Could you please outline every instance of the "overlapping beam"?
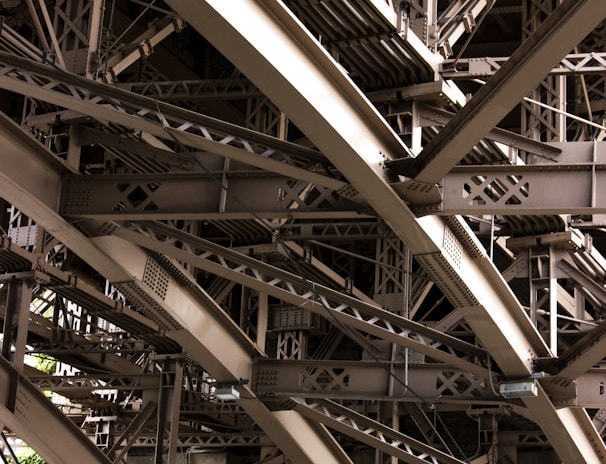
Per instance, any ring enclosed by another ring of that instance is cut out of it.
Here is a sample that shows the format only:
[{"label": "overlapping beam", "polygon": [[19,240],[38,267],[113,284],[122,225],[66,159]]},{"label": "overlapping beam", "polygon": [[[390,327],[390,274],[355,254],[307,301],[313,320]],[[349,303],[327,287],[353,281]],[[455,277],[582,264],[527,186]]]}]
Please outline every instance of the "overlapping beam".
[{"label": "overlapping beam", "polygon": [[473,147],[476,143],[501,121],[511,109],[529,93],[532,88],[546,76],[557,63],[606,17],[606,3],[599,0],[568,0],[562,2],[555,10],[541,25],[532,36],[528,38],[490,80],[473,97],[442,131],[427,144],[411,165],[397,161],[390,164],[393,169],[404,168],[405,174],[419,182],[432,185],[440,181]]},{"label": "overlapping beam", "polygon": [[410,464],[424,464],[428,462],[444,464],[462,464],[463,462],[450,455],[435,449],[428,445],[390,428],[380,423],[330,400],[324,399],[302,401],[294,408],[299,412],[309,418],[323,423],[328,427],[353,438],[372,447],[380,450],[391,456]]},{"label": "overlapping beam", "polygon": [[[89,463],[108,464],[111,462],[78,427],[52,404],[50,400],[34,386],[4,358],[0,358],[0,422],[9,428],[39,453],[42,458],[49,464],[71,463]],[[66,449],[71,450],[67,455]]]},{"label": "overlapping beam", "polygon": [[[67,74],[52,67],[14,56],[0,51],[0,63],[5,63],[0,72],[0,87],[18,93],[90,116],[104,123],[109,122],[151,135],[171,143],[175,142],[198,151],[189,154],[193,164],[204,165],[203,153],[208,152],[272,172],[336,190],[347,189],[349,183],[328,175],[314,166],[328,164],[325,158],[315,150],[284,141],[203,115],[74,75]],[[183,153],[177,158],[183,161]],[[92,94],[94,98],[86,98]]]},{"label": "overlapping beam", "polygon": [[177,230],[160,223],[148,225],[155,233],[166,234],[171,240],[176,240],[186,245],[185,249],[176,247],[167,242],[163,242],[140,233],[123,228],[117,228],[111,232],[138,245],[238,283],[268,294],[301,308],[317,313],[332,322],[334,317],[340,323],[380,338],[410,348],[431,358],[468,371],[480,376],[486,375],[487,369],[474,361],[486,359],[486,353],[483,349],[413,321],[406,319],[375,306],[319,284],[208,241]]},{"label": "overlapping beam", "polygon": [[[532,357],[548,356],[548,350],[510,290],[462,223],[456,220],[447,223],[435,217],[416,219],[386,181],[381,165],[386,158],[399,158],[407,156],[407,150],[362,95],[328,55],[299,23],[281,4],[250,1],[227,3],[216,0],[199,1],[169,0],[169,4],[220,50],[287,114],[331,160],[415,254],[417,258],[462,313],[507,376],[528,376],[532,371]],[[562,460],[568,462],[599,462],[605,459],[606,449],[586,414],[564,409],[556,411],[543,390],[539,389],[538,398],[525,400],[525,404],[547,435]],[[578,3],[595,16],[577,29],[589,31],[604,15],[596,20],[596,12],[604,11],[606,5],[594,0]],[[576,16],[577,21],[587,19]]]},{"label": "overlapping beam", "polygon": [[[9,201],[61,241],[110,281],[120,285],[121,291],[127,292],[133,301],[137,301],[150,317],[187,351],[216,378],[236,382],[241,378],[249,378],[254,348],[224,312],[192,282],[187,288],[161,268],[159,264],[139,248],[116,237],[101,237],[91,241],[56,213],[60,182],[60,173],[52,156],[5,116],[1,114],[0,121],[2,147],[0,169],[0,197]],[[255,399],[242,401],[243,408],[291,458],[293,462],[309,464],[316,462],[350,462],[326,431],[310,425],[303,419],[292,416],[285,417],[274,414],[261,402]],[[46,450],[48,435],[41,434],[39,439],[15,420],[15,430],[36,449]],[[166,279],[163,298],[158,295],[157,288],[143,282],[148,265],[157,271],[160,278]],[[315,446],[311,448],[304,446],[306,436],[314,437]],[[240,387],[244,397],[253,397],[252,392],[245,387]],[[75,462],[97,462],[83,458]],[[3,387],[8,385],[8,379],[4,379]]]}]

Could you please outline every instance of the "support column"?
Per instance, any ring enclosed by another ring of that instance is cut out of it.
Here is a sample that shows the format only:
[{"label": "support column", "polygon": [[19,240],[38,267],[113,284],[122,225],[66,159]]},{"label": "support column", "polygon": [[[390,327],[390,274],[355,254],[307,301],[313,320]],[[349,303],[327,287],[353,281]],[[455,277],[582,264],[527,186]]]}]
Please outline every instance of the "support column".
[{"label": "support column", "polygon": [[557,285],[556,264],[558,259],[556,251],[553,246],[548,247],[535,247],[528,250],[530,302],[530,318],[538,328],[542,313],[549,313],[545,315],[549,322],[548,327],[549,335],[547,341],[553,356],[557,356],[557,316],[558,312],[557,295]]},{"label": "support column", "polygon": [[[183,363],[182,359],[169,358],[164,362],[163,367],[162,385],[159,395],[158,418],[155,455],[154,464],[164,464],[164,456],[166,453],[168,464],[175,464],[178,440],[179,420],[183,381]],[[165,440],[165,431],[168,427],[168,440]]]},{"label": "support column", "polygon": [[[409,250],[400,239],[377,239],[376,244],[376,258],[374,290],[373,299],[385,309],[405,317],[408,316],[409,303],[410,273],[411,256]],[[379,421],[391,426],[394,430],[399,431],[400,412],[398,402],[387,401],[378,411]],[[401,351],[399,346],[392,344],[390,362],[394,363],[403,357],[406,363],[408,359],[408,348]],[[381,451],[377,449],[375,459],[377,464],[383,463],[387,456]],[[393,395],[396,381],[393,377],[389,379],[389,396]],[[389,459],[391,464],[398,464],[398,459],[392,455]],[[406,364],[405,377],[401,381],[406,384],[407,380],[408,369]]]},{"label": "support column", "polygon": [[[561,142],[566,140],[566,118],[563,114],[552,111],[529,102],[522,101],[522,134],[535,140],[547,142]],[[549,76],[536,87],[529,96],[532,99],[561,111],[566,111],[566,76]],[[527,39],[556,8],[562,0],[524,0],[523,17],[523,40]]]},{"label": "support column", "polygon": [[257,334],[256,343],[259,349],[264,352],[266,351],[266,339],[268,323],[268,316],[269,312],[268,303],[268,293],[259,292],[258,297],[258,304],[257,327]]},{"label": "support column", "polygon": [[6,359],[10,360],[17,369],[22,371],[24,366],[25,349],[27,341],[29,308],[33,286],[33,281],[30,279],[20,279],[18,280],[9,280],[8,285],[6,312],[3,329],[2,356]]}]

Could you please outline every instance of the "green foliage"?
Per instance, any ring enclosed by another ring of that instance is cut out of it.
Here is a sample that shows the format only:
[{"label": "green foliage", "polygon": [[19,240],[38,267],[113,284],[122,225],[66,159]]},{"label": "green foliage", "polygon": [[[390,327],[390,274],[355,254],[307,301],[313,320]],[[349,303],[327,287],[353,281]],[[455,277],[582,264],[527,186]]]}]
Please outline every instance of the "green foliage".
[{"label": "green foliage", "polygon": [[32,451],[31,454],[26,455],[19,458],[19,460],[20,464],[46,464],[45,462],[39,455]]},{"label": "green foliage", "polygon": [[[22,449],[16,452],[16,453],[19,464],[47,464],[33,449],[29,448],[24,448]],[[13,463],[13,459],[9,457],[7,460],[8,463],[11,464]]]},{"label": "green foliage", "polygon": [[32,367],[33,367],[48,374],[54,374],[55,372],[57,362],[56,359],[49,355],[42,353],[34,353],[33,355],[35,359]]}]

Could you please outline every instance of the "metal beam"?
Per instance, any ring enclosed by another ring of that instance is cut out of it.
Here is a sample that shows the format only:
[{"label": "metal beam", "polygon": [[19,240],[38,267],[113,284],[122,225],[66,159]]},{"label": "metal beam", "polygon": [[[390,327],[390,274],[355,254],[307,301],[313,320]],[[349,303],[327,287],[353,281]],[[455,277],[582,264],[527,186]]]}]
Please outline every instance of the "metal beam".
[{"label": "metal beam", "polygon": [[[509,57],[480,57],[476,58],[464,58],[456,60],[445,60],[441,65],[440,75],[444,78],[456,80],[460,79],[481,78],[489,77],[495,74],[509,59]],[[549,74],[554,75],[604,74],[606,71],[606,52],[591,52],[589,53],[579,53],[569,54],[564,57],[557,66],[553,68]]]},{"label": "metal beam", "polygon": [[317,187],[311,189],[308,183],[304,181],[294,183],[292,179],[274,175],[265,171],[243,169],[224,172],[200,172],[156,174],[68,176],[64,178],[60,210],[63,215],[70,217],[86,217],[104,220],[230,219],[281,218],[351,219],[365,217],[359,211],[359,205],[339,196],[334,190]]},{"label": "metal beam", "polygon": [[[385,158],[403,158],[409,153],[372,106],[329,56],[290,13],[281,4],[250,1],[237,2],[169,0],[169,4],[185,18],[243,72],[287,114],[331,160],[412,251],[450,299],[459,309],[503,371],[509,376],[528,376],[532,371],[532,357],[546,355],[548,350],[512,293],[464,225],[458,219],[447,223],[436,217],[417,219],[388,184],[381,166]],[[572,462],[588,460],[599,462],[606,453],[606,449],[591,423],[568,412],[556,411],[544,392],[540,390],[538,399],[526,400],[525,404],[548,435],[552,444],[563,461]],[[606,4],[593,0],[592,5],[597,11],[604,10]],[[572,424],[563,421],[565,414]],[[578,28],[586,30],[586,24]]]},{"label": "metal beam", "polygon": [[[321,360],[260,360],[253,365],[252,387],[258,395],[269,396],[292,396],[308,398],[329,398],[375,400],[450,403],[460,405],[463,409],[470,404],[502,402],[503,398],[493,393],[490,388],[489,381],[483,377],[477,377],[470,373],[441,364],[423,363],[411,363],[408,367],[408,378],[405,374],[406,367],[404,363],[347,361]],[[393,390],[390,394],[390,381],[392,376],[398,379],[409,379],[404,383],[393,382]]]},{"label": "metal beam", "polygon": [[580,377],[604,358],[604,351],[606,347],[606,322],[602,322],[596,327],[590,331],[568,349],[554,363],[554,360],[539,360],[538,366],[543,368],[547,371],[551,372],[564,379],[574,380]]},{"label": "metal beam", "polygon": [[[496,127],[495,127],[486,134],[485,138],[489,139],[520,150],[539,155],[540,157],[555,161],[558,161],[559,155],[565,147],[559,146],[538,141],[532,139],[519,134]],[[423,106],[419,115],[419,124],[423,126],[436,126],[434,125],[446,126],[456,114],[443,109],[427,106]]]},{"label": "metal beam", "polygon": [[147,30],[139,36],[130,44],[123,45],[118,51],[108,58],[97,67],[96,74],[103,78],[107,83],[114,83],[119,75],[130,66],[139,60],[147,59],[153,52],[155,47],[164,39],[174,32],[179,32],[185,27],[185,23],[182,19],[173,17],[167,17],[157,21]]},{"label": "metal beam", "polygon": [[42,393],[29,383],[25,377],[6,360],[0,357],[0,421],[21,438],[30,446],[49,464],[76,463],[110,463],[106,456],[95,446],[93,442]]},{"label": "metal beam", "polygon": [[600,0],[564,0],[541,25],[516,51],[502,68],[484,85],[439,134],[430,141],[419,155],[412,161],[390,163],[391,169],[403,168],[402,173],[413,178],[418,182],[432,185],[438,182],[517,104],[558,63],[561,58],[573,48],[606,17],[606,3]]},{"label": "metal beam", "polygon": [[161,101],[172,102],[179,102],[183,101],[192,102],[211,101],[218,100],[222,101],[229,100],[256,98],[260,98],[264,95],[247,80],[243,77],[231,79],[217,79],[195,80],[143,82],[123,83],[117,84],[119,87],[134,93],[157,99]]},{"label": "metal beam", "polygon": [[589,163],[567,164],[562,163],[522,165],[460,166],[454,168],[442,179],[442,202],[438,205],[415,205],[414,209],[420,214],[465,215],[483,214],[508,215],[538,215],[563,214],[586,215],[606,213],[606,200],[602,190],[606,182],[606,163]]},{"label": "metal beam", "polygon": [[[17,126],[0,114],[1,144],[0,197],[5,198],[64,243],[105,277],[119,286],[121,291],[147,311],[148,315],[176,341],[215,378],[236,381],[241,378],[249,378],[252,361],[251,352],[260,355],[224,312],[192,281],[192,287],[186,288],[172,277],[152,258],[139,248],[116,237],[101,237],[90,240],[59,216],[53,207],[59,195],[60,176],[55,166],[45,161],[52,157]],[[317,446],[312,449],[301,448],[300,433],[313,434],[315,429],[289,430],[290,424],[268,410],[266,406],[257,400],[242,400],[242,406],[291,458],[294,462],[308,464],[316,462],[350,462],[327,435],[317,431]],[[146,265],[157,270],[159,279],[167,284],[163,299],[146,282],[145,272],[155,272]],[[251,397],[252,393],[247,387],[240,387],[244,397]],[[84,459],[76,462],[88,462]]]},{"label": "metal beam", "polygon": [[424,464],[428,462],[448,464],[462,464],[463,462],[447,454],[437,450],[404,434],[398,432],[376,421],[327,399],[321,400],[314,400],[302,401],[294,408],[305,416],[322,423],[328,427],[353,438],[372,447],[380,450],[404,462],[412,464]]}]

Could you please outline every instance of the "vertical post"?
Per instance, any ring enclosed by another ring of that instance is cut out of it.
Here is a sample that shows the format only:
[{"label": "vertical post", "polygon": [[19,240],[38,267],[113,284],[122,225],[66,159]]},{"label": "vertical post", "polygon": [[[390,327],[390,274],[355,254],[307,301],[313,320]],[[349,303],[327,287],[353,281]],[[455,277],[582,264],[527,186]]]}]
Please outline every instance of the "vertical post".
[{"label": "vertical post", "polygon": [[[547,142],[561,142],[566,140],[566,119],[564,115],[530,103],[522,102],[522,134],[536,140]],[[549,76],[529,95],[533,99],[560,110],[564,111],[566,103],[566,76]],[[523,11],[523,41],[527,38],[537,29],[547,16],[553,12],[561,0],[525,0]]]},{"label": "vertical post", "polygon": [[550,328],[549,330],[550,334],[549,346],[554,357],[558,355],[558,335],[557,331],[558,327],[557,323],[558,319],[557,292],[556,258],[556,251],[553,246],[550,246],[549,251],[549,306],[550,318],[549,316]]},{"label": "vertical post", "polygon": [[[12,361],[14,366],[19,370],[23,370],[24,365],[25,349],[27,340],[29,308],[31,300],[31,295],[33,287],[33,281],[29,279],[9,280],[8,287],[6,310],[3,329],[2,356]],[[14,345],[14,352],[11,350]]]},{"label": "vertical post", "polygon": [[[159,398],[157,420],[156,443],[154,464],[164,464],[164,454],[166,451],[168,464],[176,464],[176,453],[178,442],[179,421],[183,381],[183,360],[172,357],[164,360],[162,380],[159,393]],[[165,431],[168,425],[168,446],[165,446]]]},{"label": "vertical post", "polygon": [[170,406],[170,411],[169,415],[170,419],[170,427],[168,453],[168,464],[176,464],[176,454],[178,442],[179,422],[180,411],[183,381],[183,360],[180,359],[170,361],[171,370],[174,370],[173,383],[172,387],[169,391],[169,399],[166,406]]},{"label": "vertical post", "polygon": [[77,141],[78,123],[71,123],[69,131],[69,137],[67,153],[67,162],[71,167],[77,171],[79,171],[81,151],[81,147]]},{"label": "vertical post", "polygon": [[93,74],[97,66],[99,46],[102,26],[104,5],[104,0],[93,0],[89,21],[89,40],[86,73],[87,78],[94,78]]},{"label": "vertical post", "polygon": [[256,343],[259,349],[264,352],[266,345],[266,339],[268,323],[268,315],[269,311],[268,304],[268,293],[259,292],[258,297],[258,304],[257,327],[257,336]]}]

